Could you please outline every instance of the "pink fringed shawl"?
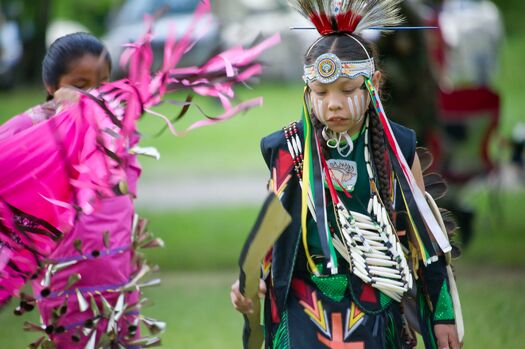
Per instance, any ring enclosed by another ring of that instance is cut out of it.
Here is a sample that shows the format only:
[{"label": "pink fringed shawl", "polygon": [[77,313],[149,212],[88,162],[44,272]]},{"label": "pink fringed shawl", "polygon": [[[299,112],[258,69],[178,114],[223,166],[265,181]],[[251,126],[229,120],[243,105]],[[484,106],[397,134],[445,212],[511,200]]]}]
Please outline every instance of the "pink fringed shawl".
[{"label": "pink fringed shawl", "polygon": [[[50,310],[70,298],[76,296],[73,308],[68,308],[61,323],[54,323],[67,331],[82,325],[86,317],[77,314],[88,314],[118,339],[121,335],[116,317],[124,319],[123,312],[132,313],[138,298],[133,291],[138,289],[138,281],[148,267],[140,262],[133,266],[131,245],[152,245],[143,225],[130,226],[134,212],[129,190],[133,195],[140,170],[130,150],[138,140],[136,124],[145,112],[157,115],[148,109],[161,102],[167,91],[189,90],[201,95],[219,98],[225,110],[223,115],[197,122],[183,132],[177,132],[169,122],[170,130],[175,134],[182,134],[192,129],[228,119],[239,112],[261,104],[262,100],[258,98],[233,106],[233,85],[261,73],[261,65],[254,61],[260,53],[280,40],[277,35],[248,50],[237,47],[220,54],[201,67],[177,68],[177,64],[182,56],[193,44],[188,33],[177,42],[170,40],[166,43],[163,68],[151,76],[152,51],[150,45],[151,31],[136,43],[130,46],[123,56],[123,62],[129,61],[129,78],[106,84],[88,94],[84,92],[77,103],[62,106],[62,110],[50,118],[44,117],[37,123],[27,115],[21,115],[0,128],[0,258],[0,306],[13,295],[17,295],[26,280],[35,275],[36,300],[30,297],[22,297],[22,308],[38,303],[42,311],[45,325],[50,326]],[[196,9],[195,21],[211,8],[208,1],[202,1]],[[101,337],[92,329],[80,342],[96,343]],[[122,343],[144,344],[123,330],[127,337]],[[109,314],[95,316],[107,303],[113,308]],[[116,293],[110,302],[102,295],[109,290]],[[90,310],[82,310],[83,299],[91,303]],[[96,273],[106,269],[105,277],[100,279]],[[111,230],[109,239],[104,233]],[[39,273],[43,266],[47,272]],[[79,274],[82,280],[75,280]]]}]

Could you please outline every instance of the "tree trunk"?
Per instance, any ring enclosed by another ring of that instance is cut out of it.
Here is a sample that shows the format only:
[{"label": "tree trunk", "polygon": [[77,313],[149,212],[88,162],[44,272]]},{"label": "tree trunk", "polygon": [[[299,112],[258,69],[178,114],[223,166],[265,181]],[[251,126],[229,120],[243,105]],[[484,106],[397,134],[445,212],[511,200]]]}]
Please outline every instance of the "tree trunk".
[{"label": "tree trunk", "polygon": [[23,81],[41,83],[41,71],[42,61],[46,52],[46,31],[48,26],[52,3],[52,0],[23,0],[23,8],[20,18],[20,22],[23,40],[23,44],[24,52],[22,61],[19,67],[20,76]]}]

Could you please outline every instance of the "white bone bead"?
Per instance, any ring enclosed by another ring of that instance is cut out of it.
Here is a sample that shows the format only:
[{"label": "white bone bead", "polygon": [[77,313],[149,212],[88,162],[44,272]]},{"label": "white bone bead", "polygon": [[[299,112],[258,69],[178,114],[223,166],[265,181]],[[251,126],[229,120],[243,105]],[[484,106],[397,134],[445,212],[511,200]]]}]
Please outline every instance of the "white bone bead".
[{"label": "white bone bead", "polygon": [[385,260],[389,260],[390,262],[391,258],[390,257],[382,253],[378,253],[376,252],[370,253],[366,252],[364,253],[366,258],[376,258]]},{"label": "white bone bead", "polygon": [[[397,275],[392,273],[388,273],[380,271],[374,270],[370,266],[370,274],[374,275],[375,276],[379,276],[383,278],[393,279],[400,280],[402,279],[400,275]],[[400,283],[400,286],[404,285],[402,284],[404,283]]]},{"label": "white bone bead", "polygon": [[371,278],[366,275],[360,271],[357,268],[353,270],[354,274],[364,281],[364,282],[369,283],[371,282]]},{"label": "white bone bead", "polygon": [[365,229],[373,231],[377,231],[377,226],[373,224],[370,223],[366,223],[356,222],[356,226],[361,229]]},{"label": "white bone bead", "polygon": [[405,288],[390,284],[387,280],[383,279],[379,279],[373,278],[374,279],[377,285],[389,290],[396,292],[402,293],[406,292],[406,289],[403,289]]},{"label": "white bone bead", "polygon": [[386,267],[391,266],[396,266],[397,264],[395,261],[379,259],[377,258],[367,258],[367,262],[371,265],[386,266]]}]

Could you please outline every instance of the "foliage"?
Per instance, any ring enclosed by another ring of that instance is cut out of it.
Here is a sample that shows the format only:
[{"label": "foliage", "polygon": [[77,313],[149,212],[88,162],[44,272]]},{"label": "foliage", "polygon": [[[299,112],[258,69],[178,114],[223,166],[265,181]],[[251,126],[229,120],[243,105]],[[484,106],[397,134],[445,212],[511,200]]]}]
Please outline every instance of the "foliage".
[{"label": "foliage", "polygon": [[51,17],[54,19],[58,18],[76,21],[84,25],[95,35],[99,36],[105,33],[108,20],[108,18],[115,9],[125,1],[123,0],[99,0],[95,1],[91,0],[77,0],[73,1],[65,0],[54,0]]},{"label": "foliage", "polygon": [[525,2],[521,0],[492,0],[499,8],[502,12],[505,23],[506,31],[512,36],[522,34],[525,32],[525,26],[522,17],[523,13],[525,13]]}]

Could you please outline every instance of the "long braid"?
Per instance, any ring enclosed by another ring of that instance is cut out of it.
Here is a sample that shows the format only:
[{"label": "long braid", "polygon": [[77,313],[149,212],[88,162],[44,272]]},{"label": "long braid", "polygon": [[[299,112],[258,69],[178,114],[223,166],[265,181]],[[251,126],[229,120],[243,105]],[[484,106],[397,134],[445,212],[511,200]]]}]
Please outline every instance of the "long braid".
[{"label": "long braid", "polygon": [[377,174],[378,178],[378,189],[382,200],[389,214],[391,220],[394,221],[394,210],[392,206],[391,196],[390,173],[390,161],[387,150],[384,132],[377,113],[371,107],[368,112],[370,119],[370,135],[371,153]]}]

